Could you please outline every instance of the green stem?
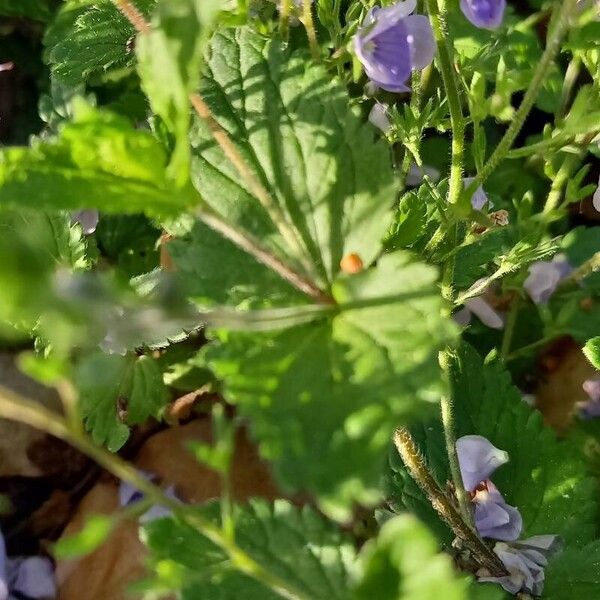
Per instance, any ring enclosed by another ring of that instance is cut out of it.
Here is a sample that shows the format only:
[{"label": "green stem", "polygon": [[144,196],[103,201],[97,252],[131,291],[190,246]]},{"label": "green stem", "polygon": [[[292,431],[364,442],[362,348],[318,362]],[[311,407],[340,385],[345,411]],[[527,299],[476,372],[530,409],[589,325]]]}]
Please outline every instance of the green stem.
[{"label": "green stem", "polygon": [[301,20],[305,28],[307,35],[312,58],[317,60],[320,59],[320,52],[316,35],[312,12],[312,0],[302,0],[302,16]]},{"label": "green stem", "polygon": [[521,356],[526,355],[548,344],[561,335],[561,332],[555,332],[553,335],[545,337],[532,343],[522,347],[506,355],[505,360],[510,361]]},{"label": "green stem", "polygon": [[223,534],[221,528],[196,512],[187,511],[184,505],[164,493],[162,489],[146,479],[131,465],[118,456],[97,445],[84,433],[70,429],[64,419],[53,412],[31,400],[0,386],[0,418],[21,422],[46,432],[70,444],[88,456],[101,466],[118,478],[128,482],[143,493],[148,500],[172,510],[180,518],[192,526],[226,553],[236,568],[247,575],[257,580],[288,600],[303,600],[307,597],[294,589],[276,575],[268,571]]},{"label": "green stem", "polygon": [[426,0],[427,7],[436,43],[439,66],[448,100],[452,130],[451,163],[448,198],[450,204],[457,204],[463,191],[462,175],[464,148],[465,123],[463,116],[456,75],[453,62],[453,51],[451,42],[446,31],[446,9],[444,0]]},{"label": "green stem", "polygon": [[551,25],[553,25],[548,38],[546,47],[537,66],[530,84],[514,117],[504,136],[481,171],[465,192],[468,197],[472,196],[475,191],[495,170],[504,159],[511,148],[537,98],[560,47],[561,42],[569,26],[570,17],[576,6],[578,0],[563,0],[562,4],[556,8],[554,14],[556,18],[552,19]]},{"label": "green stem", "polygon": [[568,65],[566,72],[561,93],[561,97],[558,110],[556,111],[555,118],[557,120],[561,118],[566,114],[573,89],[579,77],[581,66],[581,60],[578,56],[574,56]]},{"label": "green stem", "polygon": [[288,41],[289,31],[289,20],[290,8],[291,0],[281,0],[280,8],[279,21],[279,28],[280,34],[282,39],[286,42]]},{"label": "green stem", "polygon": [[561,199],[563,195],[563,189],[567,183],[573,171],[581,159],[578,152],[577,154],[567,154],[563,161],[561,166],[553,181],[543,210],[543,214],[546,215],[559,208]]}]

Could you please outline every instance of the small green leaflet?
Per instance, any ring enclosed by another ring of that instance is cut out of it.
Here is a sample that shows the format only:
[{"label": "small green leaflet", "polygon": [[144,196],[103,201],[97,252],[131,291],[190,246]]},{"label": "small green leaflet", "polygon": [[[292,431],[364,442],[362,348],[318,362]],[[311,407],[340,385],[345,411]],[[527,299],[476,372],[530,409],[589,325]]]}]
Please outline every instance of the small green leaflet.
[{"label": "small green leaflet", "polygon": [[[248,27],[221,29],[214,34],[206,54],[206,66],[200,84],[201,93],[218,121],[227,131],[245,161],[298,232],[304,255],[315,265],[323,285],[330,283],[338,271],[341,257],[356,252],[367,266],[378,255],[381,241],[390,223],[390,210],[394,201],[393,176],[387,144],[374,140],[372,126],[364,123],[357,108],[350,107],[347,92],[323,66],[312,61],[306,51],[292,51],[278,40],[263,37]],[[302,262],[298,252],[288,248],[257,200],[249,194],[237,171],[224,156],[205,123],[196,117],[192,131],[192,179],[206,202],[227,219],[252,233],[279,254],[285,252],[298,263]]]},{"label": "small green leaflet", "polygon": [[117,451],[125,442],[130,434],[128,426],[141,423],[151,416],[156,416],[166,403],[167,393],[162,378],[162,373],[155,360],[147,356],[131,356],[109,355],[98,352],[83,359],[77,367],[75,378],[79,393],[79,407],[87,428],[96,442],[107,446],[110,451]]},{"label": "small green leaflet", "polygon": [[437,359],[438,350],[455,334],[453,324],[441,317],[442,301],[436,284],[437,274],[435,269],[415,261],[407,254],[401,252],[381,257],[376,267],[359,274],[339,279],[334,285],[334,295],[339,304],[332,317],[326,315],[307,324],[267,332],[217,331],[218,342],[207,345],[205,357],[207,364],[223,382],[226,398],[237,404],[242,415],[248,418],[262,455],[273,463],[280,482],[289,489],[305,489],[315,494],[322,508],[336,518],[347,518],[354,502],[372,503],[380,497],[379,482],[391,434],[395,426],[434,407],[442,390]]},{"label": "small green leaflet", "polygon": [[403,515],[391,519],[383,525],[377,537],[369,541],[361,552],[362,577],[353,595],[353,600],[437,600],[441,598],[445,600],[467,600],[469,583],[467,579],[456,574],[449,556],[439,553],[436,540],[426,527],[410,515]]},{"label": "small green leaflet", "polygon": [[[348,600],[357,565],[353,541],[309,506],[298,508],[284,500],[277,500],[272,504],[256,499],[243,506],[235,505],[233,513],[235,524],[236,544],[253,559],[297,592],[297,597],[315,600]],[[153,588],[178,591],[182,600],[196,600],[200,598],[217,598],[225,600],[279,600],[281,596],[258,581],[237,571],[227,556],[215,545],[193,528],[173,519],[160,519],[147,524],[142,531],[142,538],[150,550],[150,565],[156,568]],[[201,508],[203,515],[218,523],[220,512],[219,504],[215,502]],[[170,569],[160,567],[169,562]]]},{"label": "small green leaflet", "polygon": [[546,579],[543,596],[544,600],[571,600],[575,598],[590,599],[600,597],[600,541],[595,541],[579,548],[568,548],[554,559],[546,571]]},{"label": "small green leaflet", "polygon": [[136,129],[124,119],[108,112],[96,110],[82,103],[76,103],[75,120],[62,126],[59,136],[49,141],[39,139],[29,148],[9,148],[0,150],[0,206],[29,206],[45,210],[95,208],[103,212],[118,212],[122,213],[143,212],[155,215],[173,215],[197,202],[197,196],[191,187],[175,191],[165,176],[166,154],[150,132]]},{"label": "small green leaflet", "polygon": [[595,337],[587,341],[583,349],[584,354],[590,362],[596,369],[600,370],[600,337]]},{"label": "small green leaflet", "polygon": [[[45,58],[50,67],[52,76],[55,80],[68,85],[76,85],[94,80],[133,68],[134,63],[135,29],[119,11],[112,0],[71,0],[65,3],[45,34],[44,43],[46,47]],[[135,0],[135,5],[144,14],[148,14],[155,0]]]},{"label": "small green leaflet", "polygon": [[142,87],[147,95],[153,111],[163,119],[175,137],[175,146],[167,172],[179,187],[188,183],[190,168],[190,154],[188,136],[190,120],[190,93],[195,92],[199,81],[203,46],[206,39],[205,27],[209,26],[219,4],[219,0],[159,0],[153,13],[152,30],[139,36],[136,50]]}]

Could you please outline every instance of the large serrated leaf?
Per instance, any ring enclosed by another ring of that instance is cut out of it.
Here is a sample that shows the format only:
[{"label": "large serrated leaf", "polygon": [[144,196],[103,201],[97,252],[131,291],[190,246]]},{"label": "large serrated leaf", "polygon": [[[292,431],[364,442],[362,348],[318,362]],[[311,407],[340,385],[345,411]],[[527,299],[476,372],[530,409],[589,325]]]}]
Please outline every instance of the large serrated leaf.
[{"label": "large serrated leaf", "polygon": [[102,354],[98,352],[82,360],[77,369],[75,378],[78,386],[81,412],[87,428],[96,442],[100,444],[106,444],[111,451],[117,451],[125,442],[129,435],[128,424],[132,425],[142,423],[151,416],[156,416],[166,402],[167,397],[161,371],[154,360],[146,356],[139,357]]},{"label": "large serrated leaf", "polygon": [[[309,255],[324,282],[330,282],[339,269],[340,258],[349,253],[357,253],[367,265],[376,257],[389,222],[389,210],[394,201],[393,176],[387,147],[383,142],[374,140],[372,129],[361,119],[358,110],[350,107],[346,91],[321,65],[313,63],[305,51],[294,52],[277,40],[264,37],[247,27],[218,31],[211,40],[206,58],[206,69],[200,85],[203,96],[219,122],[228,132],[245,161],[282,211],[299,232],[304,253]],[[300,258],[275,232],[273,224],[214,140],[206,124],[197,118],[191,136],[193,148],[192,177],[197,188],[212,207],[228,219],[249,230],[277,251],[285,251],[293,258]]]},{"label": "large serrated leaf", "polygon": [[[77,85],[133,66],[135,55],[133,51],[135,32],[134,28],[120,12],[112,0],[88,0],[80,1],[72,0],[65,4],[46,33],[44,41],[46,47],[45,58],[50,67],[52,75],[56,80],[69,85]],[[136,0],[135,6],[147,15],[155,0]]]},{"label": "large serrated leaf", "polygon": [[[308,506],[300,509],[283,500],[278,500],[272,505],[262,500],[252,500],[247,506],[234,506],[236,544],[268,571],[282,580],[292,589],[297,591],[297,597],[315,600],[347,600],[356,569],[355,551],[351,539]],[[147,525],[142,535],[151,552],[151,564],[159,567],[164,560],[177,564],[180,581],[178,588],[181,599],[216,598],[223,600],[278,600],[282,597],[266,585],[237,571],[223,552],[197,531],[172,519],[161,519]],[[201,509],[206,517],[219,522],[219,505],[214,503]],[[160,582],[160,568],[156,574]]]},{"label": "large serrated leaf", "polygon": [[395,426],[434,405],[441,390],[437,352],[452,335],[453,326],[441,317],[441,300],[436,284],[437,273],[434,269],[414,261],[407,254],[398,253],[380,258],[376,268],[336,281],[333,292],[339,305],[333,314],[304,325],[261,333],[219,332],[219,342],[207,346],[205,361],[224,382],[226,397],[237,404],[241,413],[249,419],[263,456],[273,462],[280,481],[288,488],[309,490],[318,497],[321,507],[336,517],[346,517],[353,502],[371,503],[379,497],[378,485],[390,437]]},{"label": "large serrated leaf", "polygon": [[106,212],[130,213],[143,211],[149,214],[174,215],[194,203],[196,195],[191,187],[175,192],[165,175],[166,156],[163,149],[150,132],[136,129],[127,120],[107,112],[94,110],[86,105],[78,104],[74,121],[64,124],[57,138],[46,141],[39,140],[30,148],[7,148],[0,151],[0,206],[27,206],[39,209],[77,209],[94,207]]}]

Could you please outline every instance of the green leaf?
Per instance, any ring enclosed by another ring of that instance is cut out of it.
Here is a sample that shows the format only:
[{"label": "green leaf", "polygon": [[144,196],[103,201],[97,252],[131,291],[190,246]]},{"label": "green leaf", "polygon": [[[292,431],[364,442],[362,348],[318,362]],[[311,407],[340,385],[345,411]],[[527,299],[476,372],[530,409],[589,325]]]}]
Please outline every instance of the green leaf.
[{"label": "green leaf", "polygon": [[[595,518],[597,508],[595,487],[587,472],[586,464],[580,451],[570,441],[559,441],[551,430],[543,425],[541,415],[524,403],[518,390],[511,385],[510,377],[497,359],[485,364],[471,347],[465,344],[460,350],[454,380],[456,397],[455,416],[458,436],[477,434],[486,437],[497,447],[508,452],[511,461],[494,472],[492,479],[510,505],[516,506],[522,514],[524,526],[521,538],[542,534],[558,534],[564,538],[568,546],[581,546],[594,538],[597,530]],[[420,447],[442,486],[450,477],[445,454],[443,430],[438,420],[413,430]],[[416,511],[427,523],[433,522],[433,516],[425,498],[406,475],[397,454],[392,454],[392,474],[391,489],[399,502]],[[446,534],[443,539],[447,543],[450,537]]]},{"label": "green leaf", "polygon": [[174,193],[164,173],[166,158],[163,150],[150,132],[133,128],[125,119],[109,113],[95,110],[80,103],[74,121],[63,125],[58,138],[48,141],[39,140],[30,148],[10,148],[0,151],[0,206],[29,206],[48,210],[89,208],[94,207],[105,212],[142,212],[173,215],[195,202],[195,193],[190,188]]},{"label": "green leaf", "polygon": [[246,308],[303,303],[304,297],[276,274],[202,223],[197,222],[190,233],[182,238],[172,240],[167,244],[166,249],[173,261],[176,275],[184,287],[187,296],[193,299],[202,306],[210,306],[216,304],[224,304]]},{"label": "green leaf", "polygon": [[436,284],[437,273],[434,269],[412,260],[406,253],[396,253],[380,258],[376,268],[338,280],[334,286],[334,295],[339,304],[337,314],[284,330],[261,332],[218,332],[219,342],[206,347],[206,362],[224,382],[226,398],[237,404],[241,413],[248,418],[262,455],[274,463],[279,480],[288,488],[308,490],[317,496],[321,507],[336,517],[346,518],[353,502],[371,503],[379,497],[379,480],[391,434],[395,426],[433,406],[442,391],[436,353],[455,331],[452,324],[440,316],[441,300]]},{"label": "green leaf", "polygon": [[143,88],[148,97],[152,110],[163,119],[175,137],[175,146],[168,170],[169,176],[180,186],[185,185],[189,179],[190,167],[190,152],[188,138],[188,133],[190,122],[190,104],[189,95],[196,90],[199,81],[203,47],[206,40],[204,29],[211,21],[219,4],[219,0],[159,0],[153,14],[151,31],[139,36],[136,51],[138,59],[138,70]]},{"label": "green leaf", "polygon": [[136,357],[132,356],[109,355],[98,352],[83,359],[76,368],[75,380],[79,391],[80,409],[87,428],[97,443],[104,444],[112,451],[117,451],[125,442],[129,435],[128,425],[140,424],[151,416],[157,416],[165,404],[167,398],[161,372],[154,360],[147,356]]},{"label": "green leaf", "polygon": [[109,516],[105,515],[93,515],[87,519],[82,529],[77,533],[68,537],[60,539],[53,547],[53,554],[58,560],[73,559],[91,553],[103,543],[111,533],[115,525],[115,520]]},{"label": "green leaf", "polygon": [[[299,597],[317,600],[347,600],[356,566],[355,550],[352,540],[308,506],[297,508],[287,501],[277,499],[272,506],[264,500],[251,500],[247,505],[234,507],[236,544],[252,558],[295,590]],[[280,600],[281,596],[263,584],[235,570],[229,559],[220,549],[194,529],[172,519],[159,519],[145,526],[142,536],[150,551],[150,563],[156,570],[156,588],[162,583],[168,589],[179,590],[182,600],[193,600],[199,598],[217,598],[224,600]],[[219,522],[219,505],[214,503],[201,509],[205,516]],[[165,570],[168,577],[161,582],[161,575]]]},{"label": "green leaf", "polygon": [[600,580],[598,576],[600,561],[600,541],[596,541],[582,547],[567,549],[553,558],[546,569],[546,577],[543,595],[544,600],[571,600],[575,598],[597,598],[600,594]]},{"label": "green leaf", "polygon": [[[70,85],[74,85],[103,78],[133,67],[134,57],[135,29],[117,8],[112,0],[71,0],[66,2],[47,31],[44,40],[46,48],[45,59],[50,67],[52,75],[57,81]],[[154,4],[154,0],[135,0],[135,6],[147,15]]]},{"label": "green leaf", "polygon": [[369,541],[361,552],[361,561],[364,573],[352,597],[356,600],[436,600],[440,598],[447,600],[467,600],[468,581],[455,573],[450,556],[439,553],[436,540],[432,534],[412,516],[404,515],[393,518],[386,522],[375,539]]},{"label": "green leaf", "polygon": [[[341,258],[350,253],[359,254],[365,266],[370,264],[380,251],[380,242],[388,227],[390,208],[394,202],[393,177],[387,145],[381,140],[374,141],[372,127],[363,120],[357,107],[350,107],[346,90],[323,66],[312,61],[306,51],[293,51],[278,40],[264,37],[247,27],[216,31],[207,50],[206,66],[200,87],[204,98],[219,122],[227,131],[247,164],[269,192],[270,196],[300,233],[302,244],[323,279],[330,282],[338,271]],[[204,122],[196,117],[191,139],[193,148],[192,179],[206,202],[229,220],[252,232],[275,251],[281,253],[285,244],[257,200],[251,196],[236,170],[224,156]],[[300,263],[299,253],[288,249],[288,253]]]},{"label": "green leaf", "polygon": [[596,369],[600,370],[600,337],[595,337],[587,341],[583,349],[584,354],[590,362]]},{"label": "green leaf", "polygon": [[405,194],[401,199],[396,213],[394,222],[391,227],[385,242],[386,247],[391,249],[408,248],[421,237],[426,227],[427,215],[427,206],[421,197],[421,192],[424,186],[417,191],[411,191]]}]

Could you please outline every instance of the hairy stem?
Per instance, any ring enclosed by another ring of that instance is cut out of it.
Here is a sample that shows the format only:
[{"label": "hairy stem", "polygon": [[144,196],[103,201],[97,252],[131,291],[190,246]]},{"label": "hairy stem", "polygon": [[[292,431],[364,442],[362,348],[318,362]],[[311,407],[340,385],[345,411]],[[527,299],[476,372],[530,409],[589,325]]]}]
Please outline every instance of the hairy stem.
[{"label": "hairy stem", "polygon": [[313,59],[320,59],[320,54],[312,12],[312,0],[302,0],[302,15],[301,20],[305,28],[307,35],[310,49]]},{"label": "hairy stem", "polygon": [[138,33],[150,33],[151,27],[141,12],[133,3],[128,0],[113,0],[114,3],[119,10],[127,19]]},{"label": "hairy stem", "polygon": [[409,473],[425,494],[442,519],[448,524],[454,533],[472,553],[474,559],[496,576],[501,576],[507,573],[499,559],[477,534],[463,519],[455,507],[442,490],[430,472],[413,439],[408,430],[404,428],[398,428],[394,435],[394,443]]},{"label": "hairy stem", "polygon": [[91,458],[99,465],[120,479],[128,482],[141,491],[148,500],[172,510],[180,518],[196,529],[225,552],[237,569],[259,581],[288,600],[302,600],[306,597],[292,588],[277,576],[268,571],[223,534],[221,528],[196,512],[191,514],[182,504],[166,495],[160,488],[146,479],[131,465],[116,455],[95,444],[84,432],[72,430],[62,417],[42,406],[5,388],[0,385],[0,418],[21,422],[46,432],[70,444]]},{"label": "hairy stem", "polygon": [[503,160],[511,148],[534,104],[540,90],[547,76],[560,47],[561,42],[568,28],[570,18],[577,4],[577,0],[563,0],[562,5],[556,7],[551,24],[552,28],[550,32],[544,52],[536,68],[530,84],[514,117],[504,136],[481,171],[467,189],[466,193],[468,197],[472,196],[476,189],[484,182]]},{"label": "hairy stem", "polygon": [[543,209],[543,214],[547,215],[558,208],[563,194],[563,190],[567,183],[573,171],[579,162],[580,158],[579,154],[567,154],[562,163],[552,183],[550,191]]},{"label": "hairy stem", "polygon": [[465,126],[459,93],[459,89],[453,62],[453,51],[451,41],[448,37],[445,20],[446,10],[444,0],[426,0],[427,7],[437,47],[437,54],[441,73],[448,101],[452,129],[451,164],[448,198],[449,204],[456,204],[459,200],[463,189],[462,178]]}]

